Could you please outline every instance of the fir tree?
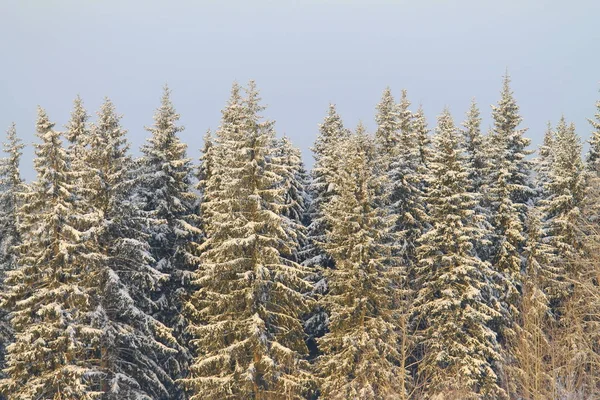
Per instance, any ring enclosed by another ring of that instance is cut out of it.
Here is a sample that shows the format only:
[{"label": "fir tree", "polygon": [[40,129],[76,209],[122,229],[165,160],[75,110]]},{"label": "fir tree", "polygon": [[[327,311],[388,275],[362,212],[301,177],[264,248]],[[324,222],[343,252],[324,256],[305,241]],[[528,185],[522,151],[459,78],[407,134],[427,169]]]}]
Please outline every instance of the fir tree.
[{"label": "fir tree", "polygon": [[245,99],[241,99],[238,86],[234,85],[231,98],[223,113],[222,123],[217,132],[216,145],[224,156],[215,159],[219,182],[215,184],[213,175],[207,184],[203,208],[210,208],[212,213],[196,281],[198,289],[187,304],[188,312],[192,321],[189,330],[193,337],[192,344],[197,352],[189,377],[181,381],[189,391],[192,399],[227,399],[250,398],[255,399],[302,398],[308,388],[307,378],[301,360],[306,352],[303,329],[299,316],[308,311],[308,304],[302,292],[311,289],[303,277],[306,273],[302,267],[284,257],[294,245],[285,229],[286,221],[278,212],[284,204],[284,191],[277,164],[272,161],[275,151],[273,122],[261,120],[259,113],[262,109],[255,86],[251,82]]},{"label": "fir tree", "polygon": [[431,164],[432,174],[428,196],[432,224],[432,228],[420,238],[418,252],[420,289],[415,303],[417,319],[422,325],[423,342],[425,353],[418,372],[427,381],[428,396],[434,398],[446,395],[452,398],[499,398],[506,395],[499,386],[494,363],[501,360],[494,332],[486,325],[500,313],[489,306],[485,295],[494,276],[489,264],[478,259],[474,253],[473,243],[481,234],[478,220],[483,217],[474,213],[478,198],[477,194],[467,192],[470,185],[458,134],[449,112],[445,110],[439,117],[434,140],[435,152]]},{"label": "fir tree", "polygon": [[[143,155],[139,161],[137,200],[141,209],[156,221],[145,229],[154,261],[153,268],[168,276],[168,280],[161,285],[156,303],[160,309],[153,315],[161,322],[174,330],[183,351],[168,361],[169,373],[175,378],[182,378],[191,355],[183,345],[187,340],[183,334],[186,323],[181,314],[183,300],[191,290],[190,284],[192,272],[197,264],[196,243],[201,235],[194,210],[196,196],[191,190],[191,178],[192,172],[191,161],[186,156],[186,145],[179,140],[178,133],[184,129],[176,124],[179,118],[170,99],[170,90],[165,86],[161,103],[154,116],[154,125],[146,129],[152,134],[141,150]],[[171,393],[173,399],[176,395]]]},{"label": "fir tree", "polygon": [[8,291],[4,299],[4,306],[10,310],[10,317],[16,339],[8,348],[6,373],[8,377],[2,381],[2,387],[9,399],[31,399],[35,398],[56,399],[62,398],[93,399],[100,394],[94,390],[94,377],[97,373],[93,351],[99,342],[101,331],[90,326],[91,311],[94,304],[90,282],[86,275],[90,270],[87,258],[89,254],[81,238],[85,234],[77,229],[79,214],[74,206],[68,159],[60,139],[60,134],[49,120],[44,110],[38,108],[37,134],[41,141],[36,147],[35,168],[38,174],[31,191],[26,192],[17,213],[21,243],[18,247],[18,267],[7,274]]}]

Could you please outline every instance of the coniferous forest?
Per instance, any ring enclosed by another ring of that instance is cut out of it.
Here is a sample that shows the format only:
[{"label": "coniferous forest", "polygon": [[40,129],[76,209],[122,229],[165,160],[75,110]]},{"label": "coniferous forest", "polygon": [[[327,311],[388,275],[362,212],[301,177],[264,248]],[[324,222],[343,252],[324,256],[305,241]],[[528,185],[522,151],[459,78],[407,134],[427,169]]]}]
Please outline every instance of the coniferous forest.
[{"label": "coniferous forest", "polygon": [[[0,335],[1,391],[7,400],[50,399],[54,400],[397,399],[600,399],[600,100],[584,131],[591,134],[586,155],[573,123],[552,114],[541,147],[533,150],[507,75],[495,105],[481,110],[474,100],[466,115],[452,115],[450,109],[438,110],[436,126],[428,126],[425,111],[411,103],[407,92],[386,89],[373,109],[377,130],[345,126],[333,103],[325,111],[313,148],[314,168],[306,170],[300,152],[287,137],[277,134],[254,82],[233,86],[216,131],[207,131],[198,163],[178,136],[183,128],[166,86],[138,158],[133,156],[120,113],[107,97],[94,118],[77,97],[67,126],[58,128],[43,108],[38,108],[34,166],[38,177],[30,183],[22,180],[19,167],[23,146],[14,124],[8,128],[0,170]],[[483,133],[481,113],[491,112],[493,125]]]}]

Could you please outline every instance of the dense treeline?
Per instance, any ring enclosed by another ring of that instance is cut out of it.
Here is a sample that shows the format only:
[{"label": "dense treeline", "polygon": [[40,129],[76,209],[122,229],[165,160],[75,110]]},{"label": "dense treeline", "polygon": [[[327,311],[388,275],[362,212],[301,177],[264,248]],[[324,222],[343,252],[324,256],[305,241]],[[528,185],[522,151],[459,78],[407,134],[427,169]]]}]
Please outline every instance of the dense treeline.
[{"label": "dense treeline", "polygon": [[298,149],[285,137],[277,137],[273,122],[264,118],[259,92],[252,81],[245,89],[234,83],[217,130],[206,134],[199,166],[195,167],[178,135],[183,129],[166,87],[139,158],[130,157],[127,136],[112,102],[106,99],[93,122],[78,97],[65,130],[58,130],[42,108],[38,108],[35,181],[25,184],[18,170],[23,147],[13,124],[8,130],[0,172],[0,281],[1,285],[0,332],[1,389],[6,399],[192,399],[587,399],[600,397],[600,108],[593,119],[589,154],[582,160],[582,145],[573,125],[562,118],[548,130],[534,158],[507,75],[497,105],[492,106],[493,127],[484,135],[478,105],[473,101],[462,125],[457,125],[448,108],[442,111],[431,136],[422,107],[414,111],[404,90],[398,103],[387,88],[376,108],[377,130],[370,135],[362,124],[347,130],[334,105],[330,105],[313,148],[315,168],[306,172]]}]

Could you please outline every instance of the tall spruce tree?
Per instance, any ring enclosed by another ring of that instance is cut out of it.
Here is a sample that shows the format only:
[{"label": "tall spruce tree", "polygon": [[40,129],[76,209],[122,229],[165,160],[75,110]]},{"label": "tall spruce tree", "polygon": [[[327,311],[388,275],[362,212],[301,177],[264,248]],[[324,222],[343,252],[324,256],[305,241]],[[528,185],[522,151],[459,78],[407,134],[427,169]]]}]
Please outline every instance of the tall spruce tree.
[{"label": "tall spruce tree", "polygon": [[[19,197],[24,188],[24,183],[20,174],[20,161],[22,154],[23,145],[17,135],[15,123],[13,123],[6,132],[7,137],[3,145],[3,149],[7,156],[0,160],[0,274],[0,287],[5,294],[7,288],[5,284],[6,272],[14,270],[17,266],[18,253],[15,248],[20,244],[20,235],[18,229],[17,211],[20,203]],[[4,358],[7,346],[12,340],[12,330],[8,318],[8,310],[1,308],[0,313],[0,368],[5,369]]]},{"label": "tall spruce tree", "polygon": [[384,202],[380,198],[386,178],[377,172],[379,158],[371,140],[360,126],[356,134],[339,148],[337,185],[341,190],[325,208],[325,216],[331,227],[330,234],[323,245],[335,260],[336,268],[325,271],[331,289],[321,301],[330,314],[329,332],[318,341],[323,353],[317,361],[318,371],[322,377],[321,394],[324,399],[387,399],[406,398],[406,374],[398,347],[401,342],[395,323],[401,273],[392,250],[393,243],[392,236],[393,218],[383,206]]},{"label": "tall spruce tree", "polygon": [[101,363],[103,399],[173,399],[176,392],[168,361],[181,350],[168,327],[152,316],[161,308],[155,300],[157,292],[169,276],[154,268],[154,259],[143,228],[157,223],[156,219],[149,217],[140,211],[132,199],[138,184],[132,175],[132,161],[128,153],[129,145],[114,106],[107,98],[98,113],[98,121],[89,129],[89,136],[85,141],[84,164],[94,172],[85,182],[83,201],[101,217],[93,224],[91,241],[97,245],[101,254],[95,280],[98,300],[95,322],[103,331],[99,357]]},{"label": "tall spruce tree", "polygon": [[[319,127],[319,133],[312,149],[315,162],[312,170],[308,187],[308,193],[310,200],[305,217],[308,224],[307,231],[307,244],[300,254],[302,264],[313,269],[313,273],[308,277],[314,283],[313,294],[317,299],[328,291],[327,281],[323,277],[323,270],[334,266],[333,260],[322,247],[319,243],[324,243],[329,228],[323,212],[324,208],[338,192],[335,181],[337,174],[336,165],[337,149],[348,139],[350,132],[344,126],[341,118],[334,105],[330,103],[327,116]],[[305,330],[308,335],[308,344],[311,358],[318,354],[315,339],[322,336],[327,330],[327,315],[317,302],[314,309],[308,315],[305,322]]]},{"label": "tall spruce tree", "polygon": [[375,138],[377,145],[378,153],[383,161],[381,167],[383,171],[387,171],[389,164],[399,142],[400,117],[399,108],[395,101],[389,87],[384,90],[380,103],[376,107],[377,112],[375,119],[377,125],[377,129],[375,133]]},{"label": "tall spruce tree", "polygon": [[192,171],[191,160],[186,157],[186,145],[179,139],[178,134],[184,128],[176,125],[179,118],[170,99],[170,90],[165,86],[160,106],[154,116],[154,126],[147,128],[151,135],[141,149],[142,153],[136,178],[138,181],[137,202],[145,214],[157,221],[145,229],[154,263],[152,267],[168,277],[155,295],[159,309],[154,313],[154,317],[173,330],[181,346],[181,351],[169,361],[169,372],[173,378],[182,378],[192,355],[184,345],[188,341],[184,334],[186,323],[181,313],[184,299],[191,291],[192,272],[198,263],[197,242],[201,235],[195,210],[196,194],[192,192],[191,181]]},{"label": "tall spruce tree", "polygon": [[390,196],[389,200],[391,213],[398,216],[394,229],[397,236],[398,243],[397,247],[403,259],[403,263],[411,269],[416,261],[416,241],[427,228],[427,215],[423,190],[426,177],[426,171],[422,166],[422,158],[419,137],[414,129],[412,115],[409,109],[410,104],[405,89],[402,93],[401,101],[398,105],[398,127],[396,147],[392,151],[388,171]]},{"label": "tall spruce tree", "polygon": [[[492,114],[494,122],[490,139],[490,154],[504,154],[507,160],[507,181],[510,186],[510,196],[513,203],[526,205],[535,193],[530,183],[531,178],[532,162],[528,157],[533,151],[526,149],[532,141],[524,136],[526,129],[518,129],[522,119],[519,113],[519,109],[510,86],[510,78],[507,72],[504,78],[500,99],[497,105],[492,107]],[[520,218],[524,222],[526,214],[526,207],[520,207]]]},{"label": "tall spruce tree", "polygon": [[534,168],[536,175],[535,183],[537,192],[537,202],[546,198],[550,194],[547,192],[553,161],[553,152],[555,136],[551,123],[548,122],[542,145],[538,148],[538,156],[534,161]]},{"label": "tall spruce tree", "polygon": [[327,116],[319,127],[319,133],[312,149],[315,161],[311,174],[311,181],[309,187],[309,192],[312,200],[308,212],[310,223],[308,230],[309,243],[303,253],[304,265],[311,266],[332,267],[332,260],[316,243],[324,242],[324,237],[328,226],[322,212],[323,208],[337,193],[338,188],[334,184],[337,173],[335,169],[335,160],[337,148],[350,134],[348,130],[344,128],[342,121],[334,105],[330,104]]},{"label": "tall spruce tree", "polygon": [[300,150],[293,146],[289,139],[284,136],[283,138],[276,140],[274,144],[276,151],[273,161],[278,165],[278,173],[283,177],[282,186],[284,190],[284,201],[280,212],[286,219],[286,229],[291,240],[297,244],[291,249],[293,252],[285,256],[291,260],[297,262],[301,261],[300,251],[306,247],[307,242],[306,229],[305,225],[307,216],[307,210],[309,202],[309,198],[307,192],[308,176],[301,158]]},{"label": "tall spruce tree", "polygon": [[96,256],[82,242],[83,232],[77,229],[79,219],[87,217],[78,213],[74,205],[68,159],[60,138],[60,134],[49,120],[44,110],[39,107],[36,127],[41,143],[36,145],[35,168],[38,176],[30,191],[26,192],[17,213],[21,242],[18,246],[18,267],[7,273],[8,292],[4,296],[3,305],[9,309],[11,322],[14,329],[15,340],[8,348],[6,373],[8,377],[0,383],[8,399],[76,399],[95,399],[101,394],[96,390],[94,378],[98,372],[94,350],[98,345],[102,331],[90,325],[94,303],[92,285],[86,274],[91,272],[88,258]]},{"label": "tall spruce tree", "polygon": [[197,355],[191,367],[191,375],[181,382],[189,391],[192,399],[250,399],[303,398],[309,386],[301,359],[307,351],[300,316],[308,311],[307,301],[302,293],[311,289],[304,279],[305,269],[284,257],[295,244],[287,234],[285,218],[278,213],[284,204],[283,177],[277,173],[278,165],[272,161],[276,152],[273,147],[274,131],[272,122],[262,120],[259,114],[264,108],[260,104],[255,86],[251,81],[245,98],[241,98],[238,85],[234,85],[231,98],[223,113],[221,125],[217,131],[216,144],[222,157],[215,159],[219,182],[215,185],[216,174],[209,178],[203,209],[211,208],[211,216],[196,281],[199,288],[186,305],[192,322],[189,328]]},{"label": "tall spruce tree", "polygon": [[482,134],[481,129],[481,122],[480,111],[474,98],[467,113],[466,119],[463,123],[464,146],[466,155],[466,159],[469,171],[469,180],[472,186],[472,191],[476,193],[482,193],[482,188],[486,179],[485,175],[488,170],[488,162],[490,155],[486,151],[486,147],[485,138]]},{"label": "tall spruce tree", "polygon": [[543,210],[547,234],[547,239],[554,248],[556,253],[564,262],[575,256],[582,248],[582,238],[579,232],[579,222],[581,218],[582,207],[586,194],[586,175],[581,157],[582,144],[573,124],[567,125],[566,120],[562,117],[556,127],[555,137],[552,148],[552,164],[546,187],[548,197],[541,204]]},{"label": "tall spruce tree", "polygon": [[420,288],[415,304],[415,312],[423,334],[424,357],[419,366],[419,373],[426,382],[428,397],[433,398],[500,398],[505,396],[505,392],[500,388],[494,364],[501,359],[494,332],[486,325],[500,313],[488,305],[486,294],[493,279],[494,273],[489,264],[480,260],[474,253],[473,244],[482,233],[479,227],[481,216],[474,212],[479,196],[468,191],[470,184],[458,132],[449,111],[445,110],[439,117],[434,139],[435,151],[431,165],[432,173],[428,195],[432,228],[420,238],[418,251],[419,263],[418,273]]},{"label": "tall spruce tree", "polygon": [[417,110],[413,115],[413,126],[417,139],[417,143],[419,155],[420,165],[423,171],[422,174],[426,174],[427,168],[432,156],[432,147],[431,149],[432,142],[430,137],[426,119],[422,105]]}]

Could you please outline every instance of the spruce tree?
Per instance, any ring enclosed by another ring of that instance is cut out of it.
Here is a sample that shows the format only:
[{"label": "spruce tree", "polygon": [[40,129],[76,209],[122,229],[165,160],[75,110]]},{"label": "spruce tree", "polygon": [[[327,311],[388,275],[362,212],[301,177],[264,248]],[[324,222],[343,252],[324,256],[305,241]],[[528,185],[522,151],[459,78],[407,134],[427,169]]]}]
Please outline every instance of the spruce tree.
[{"label": "spruce tree", "polygon": [[350,135],[349,131],[344,128],[341,118],[336,110],[335,105],[330,104],[327,116],[319,127],[319,133],[312,149],[315,163],[311,172],[311,181],[309,187],[309,193],[312,200],[308,212],[310,223],[308,230],[309,243],[303,252],[304,264],[308,266],[320,266],[325,268],[333,266],[332,260],[316,243],[324,242],[324,238],[327,227],[322,211],[324,206],[338,193],[334,183],[337,172],[334,167],[337,147]]},{"label": "spruce tree", "polygon": [[554,148],[554,132],[549,121],[545,132],[543,142],[538,151],[538,156],[534,161],[534,169],[536,173],[536,177],[535,181],[537,193],[537,201],[545,199],[550,194],[547,192],[553,161],[552,157],[553,155],[552,149]]},{"label": "spruce tree", "polygon": [[[324,208],[338,192],[335,181],[337,174],[336,165],[337,149],[348,139],[350,132],[343,125],[342,121],[334,105],[330,103],[327,116],[319,127],[319,133],[312,149],[315,162],[311,174],[307,192],[310,199],[305,218],[308,224],[307,231],[307,244],[300,254],[302,264],[313,269],[313,273],[308,277],[314,283],[312,295],[317,298],[326,293],[328,289],[327,283],[323,276],[323,270],[334,267],[334,261],[322,247],[319,243],[324,243],[329,227],[323,213]],[[327,315],[317,302],[314,309],[309,314],[305,322],[305,329],[308,335],[308,344],[311,358],[318,354],[315,339],[322,336],[327,330]]]},{"label": "spruce tree", "polygon": [[593,119],[588,119],[588,121],[592,127],[593,130],[590,137],[589,142],[590,147],[588,152],[586,156],[586,165],[588,170],[592,171],[596,173],[596,175],[600,175],[600,100],[596,104],[596,112]]},{"label": "spruce tree", "polygon": [[486,147],[485,138],[482,134],[481,129],[481,119],[479,109],[475,100],[473,99],[465,121],[463,122],[464,148],[466,155],[467,164],[469,169],[469,180],[472,185],[472,191],[476,193],[481,193],[486,179],[485,175],[488,170],[488,162],[490,155],[486,153]]},{"label": "spruce tree", "polygon": [[386,178],[377,173],[378,158],[372,140],[366,136],[360,127],[354,136],[339,148],[337,185],[341,191],[325,208],[325,216],[331,227],[327,240],[323,245],[335,260],[336,268],[325,271],[331,289],[322,299],[323,306],[330,312],[329,332],[318,340],[323,355],[317,359],[317,368],[322,378],[321,393],[324,399],[387,399],[406,398],[406,375],[398,348],[401,342],[396,326],[396,308],[398,304],[400,277],[398,259],[394,258],[392,249],[393,243],[392,236],[393,219],[380,198]]},{"label": "spruce tree", "polygon": [[281,184],[284,191],[284,201],[280,212],[286,219],[286,229],[290,238],[296,245],[291,250],[293,252],[285,256],[291,260],[297,262],[301,262],[300,250],[305,248],[307,243],[306,230],[305,226],[307,215],[306,215],[309,202],[307,191],[308,176],[301,158],[300,150],[294,147],[288,138],[284,137],[275,141],[274,145],[276,150],[276,154],[273,160],[278,166],[278,173],[282,176],[283,180]]},{"label": "spruce tree", "polygon": [[475,255],[473,244],[482,234],[479,224],[482,217],[474,212],[479,196],[467,190],[471,185],[468,179],[469,172],[466,167],[458,132],[449,111],[445,110],[439,117],[434,139],[435,151],[431,164],[432,173],[428,195],[432,228],[420,238],[418,251],[419,263],[418,273],[420,288],[415,304],[416,318],[422,328],[424,357],[419,366],[419,375],[426,381],[428,396],[434,398],[446,395],[452,398],[500,398],[506,395],[499,385],[494,364],[501,359],[494,332],[486,325],[500,313],[488,304],[486,293],[490,288],[494,273],[488,263],[482,261]]},{"label": "spruce tree", "polygon": [[142,155],[136,177],[138,182],[137,201],[144,213],[156,221],[145,229],[154,262],[152,267],[168,277],[154,296],[159,309],[154,313],[154,317],[173,330],[181,346],[182,351],[168,361],[169,372],[174,379],[183,377],[191,356],[183,344],[188,341],[184,334],[186,323],[181,313],[184,299],[191,291],[191,275],[197,263],[197,242],[201,235],[194,209],[196,201],[196,194],[192,192],[191,181],[192,169],[191,162],[186,155],[186,145],[180,141],[178,134],[184,128],[176,125],[179,118],[170,99],[170,90],[165,86],[160,106],[154,116],[154,126],[147,128],[151,135],[141,149]]},{"label": "spruce tree", "polygon": [[419,145],[419,139],[412,123],[412,115],[409,109],[410,103],[407,98],[406,91],[402,91],[402,100],[398,105],[398,140],[391,156],[389,167],[390,212],[398,217],[393,231],[397,234],[398,245],[397,247],[403,259],[403,263],[411,269],[416,260],[415,248],[417,240],[427,228],[427,216],[423,191],[426,178],[426,171],[422,166],[422,157]]},{"label": "spruce tree", "polygon": [[429,136],[429,131],[426,118],[422,106],[419,106],[416,113],[413,116],[413,128],[416,134],[420,165],[422,169],[422,174],[427,174],[427,168],[432,157],[432,147],[431,149],[432,142]]},{"label": "spruce tree", "polygon": [[[530,183],[532,162],[528,157],[533,151],[526,149],[532,141],[524,136],[526,129],[518,129],[522,119],[519,113],[519,109],[510,86],[510,78],[507,73],[504,78],[501,98],[496,106],[492,106],[492,114],[494,123],[490,139],[490,155],[503,153],[507,160],[508,174],[507,181],[510,186],[510,196],[513,203],[526,205],[535,194]],[[521,207],[519,216],[523,222],[526,214],[526,207]]]},{"label": "spruce tree", "polygon": [[376,107],[377,112],[375,119],[377,125],[377,129],[375,133],[375,138],[377,145],[378,153],[381,157],[383,164],[381,167],[383,171],[387,171],[391,158],[395,151],[400,139],[399,134],[400,123],[399,118],[399,108],[394,99],[389,87],[384,90],[380,103]]},{"label": "spruce tree", "polygon": [[[20,203],[19,197],[24,188],[24,183],[21,177],[19,168],[23,145],[17,135],[14,122],[7,131],[7,137],[3,149],[7,156],[1,160],[0,168],[0,285],[2,292],[6,292],[5,278],[6,272],[14,270],[17,266],[18,253],[15,248],[20,244],[20,235],[18,229],[17,211]],[[12,340],[12,330],[8,318],[8,310],[1,308],[0,313],[0,368],[5,369],[4,358],[7,346]]]},{"label": "spruce tree", "polygon": [[[307,377],[301,359],[307,353],[300,316],[308,311],[307,301],[302,293],[309,290],[310,286],[304,279],[305,269],[284,257],[295,244],[287,235],[285,218],[278,213],[284,203],[283,177],[277,173],[279,167],[272,159],[277,150],[273,148],[274,131],[272,122],[262,120],[259,114],[262,110],[255,86],[251,81],[245,98],[241,98],[238,85],[234,85],[231,98],[223,113],[222,123],[216,133],[216,146],[223,157],[215,158],[217,174],[212,175],[207,184],[203,209],[210,208],[212,213],[195,282],[199,288],[186,305],[191,321],[189,331],[194,338],[191,342],[197,355],[190,369],[190,376],[181,382],[191,394],[191,400],[249,398],[253,399],[302,398],[308,389]],[[213,181],[218,177],[218,185]]]},{"label": "spruce tree", "polygon": [[91,399],[100,396],[94,385],[98,371],[93,352],[100,340],[101,331],[90,326],[94,302],[91,282],[86,275],[92,271],[87,257],[95,257],[81,241],[85,233],[77,230],[78,220],[87,216],[78,214],[74,205],[68,159],[60,138],[60,134],[49,120],[44,110],[39,107],[36,127],[41,143],[36,145],[35,168],[38,176],[30,191],[26,192],[17,213],[21,242],[18,246],[18,267],[7,274],[8,291],[5,295],[3,304],[10,312],[11,323],[14,329],[15,340],[8,348],[6,373],[8,377],[0,383],[8,399],[31,399],[35,398],[54,399]]},{"label": "spruce tree", "polygon": [[100,265],[95,276],[98,300],[95,322],[103,331],[99,357],[101,363],[103,399],[174,399],[175,388],[168,361],[181,350],[168,327],[152,316],[161,308],[156,299],[157,292],[169,276],[153,267],[155,262],[143,228],[157,223],[156,219],[149,217],[140,211],[134,198],[138,184],[132,173],[132,161],[128,153],[129,145],[114,106],[107,98],[98,113],[98,120],[90,129],[83,164],[92,170],[94,174],[85,181],[84,200],[100,217],[93,227],[93,235],[89,240],[96,243],[101,252]]},{"label": "spruce tree", "polygon": [[579,228],[583,203],[586,196],[586,175],[581,157],[582,146],[580,139],[577,135],[573,124],[567,124],[563,116],[557,125],[552,150],[552,163],[546,187],[549,196],[541,202],[544,217],[547,239],[554,248],[555,253],[562,260],[561,264],[578,254],[582,248],[582,239]]}]

